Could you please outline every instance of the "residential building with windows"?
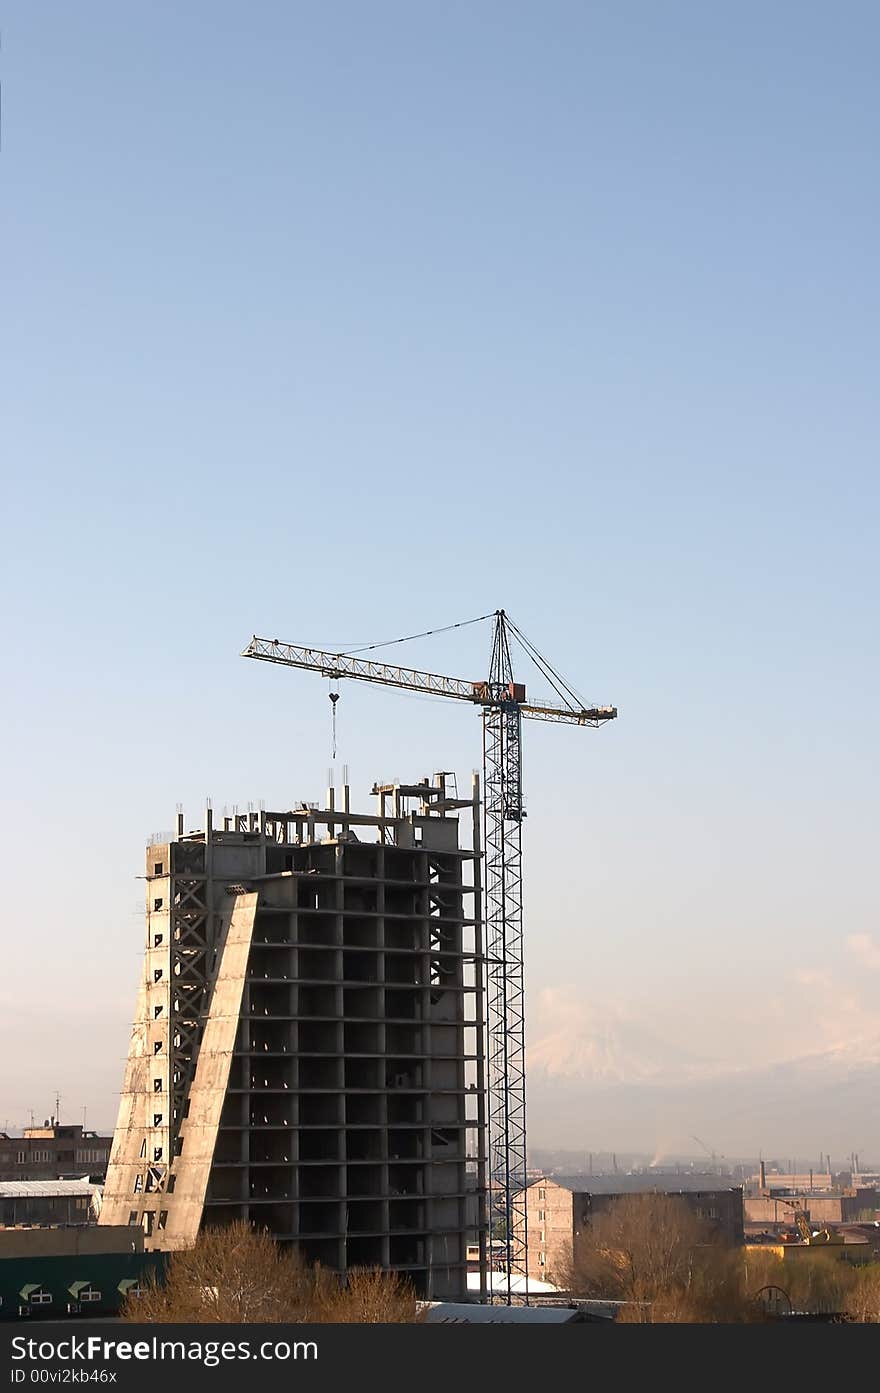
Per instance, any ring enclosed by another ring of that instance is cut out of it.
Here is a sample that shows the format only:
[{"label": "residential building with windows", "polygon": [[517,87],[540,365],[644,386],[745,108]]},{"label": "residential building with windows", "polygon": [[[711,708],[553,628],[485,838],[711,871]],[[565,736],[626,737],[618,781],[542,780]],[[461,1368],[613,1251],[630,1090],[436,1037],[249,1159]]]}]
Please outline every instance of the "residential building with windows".
[{"label": "residential building with windows", "polygon": [[[593,1220],[616,1200],[625,1197],[618,1192],[586,1192],[558,1179],[542,1176],[531,1181],[527,1188],[528,1276],[564,1286],[570,1267],[577,1262],[581,1245],[586,1241]],[[696,1217],[705,1222],[716,1240],[730,1246],[741,1245],[744,1240],[742,1187],[718,1190],[666,1190],[653,1192],[673,1195],[682,1200]]]}]

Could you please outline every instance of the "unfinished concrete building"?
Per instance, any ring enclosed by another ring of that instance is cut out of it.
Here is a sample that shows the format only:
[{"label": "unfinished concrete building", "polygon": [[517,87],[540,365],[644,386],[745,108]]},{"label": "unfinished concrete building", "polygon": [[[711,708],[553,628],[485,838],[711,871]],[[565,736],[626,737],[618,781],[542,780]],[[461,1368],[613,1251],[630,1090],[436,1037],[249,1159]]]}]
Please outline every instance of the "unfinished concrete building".
[{"label": "unfinished concrete building", "polygon": [[[467,1244],[483,1240],[483,1005],[481,973],[478,780],[467,799],[457,798],[443,774],[429,784],[375,786],[376,813],[354,814],[345,787],[341,808],[301,804],[291,811],[237,813],[215,828],[209,809],[202,830],[185,832],[181,813],[175,838],[147,847],[147,937],[145,961],[100,1222],[139,1226],[147,1248],[175,1249],[192,1243],[201,1227],[244,1218],[338,1272],[366,1264],[406,1273],[421,1294],[441,1297],[465,1292]],[[461,812],[468,830],[463,847],[458,836]]]}]

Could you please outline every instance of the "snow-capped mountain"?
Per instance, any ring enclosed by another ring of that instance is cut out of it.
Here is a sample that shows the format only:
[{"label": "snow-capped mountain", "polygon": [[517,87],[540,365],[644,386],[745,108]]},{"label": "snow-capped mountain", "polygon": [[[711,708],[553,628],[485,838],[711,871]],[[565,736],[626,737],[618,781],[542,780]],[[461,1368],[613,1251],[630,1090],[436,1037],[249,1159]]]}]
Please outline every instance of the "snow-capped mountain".
[{"label": "snow-capped mountain", "polygon": [[528,1108],[533,1145],[692,1151],[694,1134],[710,1137],[719,1154],[769,1153],[814,1155],[830,1150],[880,1155],[880,1032],[868,1031],[812,1052],[742,1068],[675,1048],[659,1035],[627,1019],[600,1022],[596,1031],[566,1029],[565,1023],[536,1040],[528,1056]]},{"label": "snow-capped mountain", "polygon": [[600,1084],[629,1084],[675,1078],[682,1079],[702,1076],[716,1072],[721,1066],[675,1045],[635,1019],[617,1015],[600,1020],[574,1022],[563,1018],[558,1027],[538,1038],[529,1048],[528,1061],[532,1076],[542,1075],[551,1080],[573,1079]]}]

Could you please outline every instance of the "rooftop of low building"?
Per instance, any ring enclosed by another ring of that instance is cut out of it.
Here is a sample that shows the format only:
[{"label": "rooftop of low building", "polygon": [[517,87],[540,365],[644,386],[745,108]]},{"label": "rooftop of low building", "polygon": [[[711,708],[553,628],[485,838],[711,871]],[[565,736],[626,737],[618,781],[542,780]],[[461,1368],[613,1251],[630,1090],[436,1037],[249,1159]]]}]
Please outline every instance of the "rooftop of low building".
[{"label": "rooftop of low building", "polygon": [[0,1199],[28,1198],[32,1197],[55,1198],[89,1196],[103,1188],[98,1184],[91,1182],[87,1175],[79,1178],[59,1180],[24,1180],[0,1181]]}]

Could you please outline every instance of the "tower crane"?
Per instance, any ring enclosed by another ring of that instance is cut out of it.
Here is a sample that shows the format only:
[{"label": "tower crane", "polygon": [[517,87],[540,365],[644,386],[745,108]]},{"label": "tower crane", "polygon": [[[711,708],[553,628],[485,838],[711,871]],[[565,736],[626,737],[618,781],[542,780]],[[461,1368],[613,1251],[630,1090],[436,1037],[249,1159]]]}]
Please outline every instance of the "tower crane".
[{"label": "tower crane", "polygon": [[[363,651],[334,653],[254,636],[240,656],[320,673],[335,683],[346,678],[450,698],[474,704],[481,710],[483,732],[484,922],[487,1046],[487,1132],[491,1230],[500,1232],[504,1265],[500,1292],[492,1290],[503,1303],[512,1304],[527,1283],[526,1162],[522,868],[522,823],[525,816],[522,792],[521,727],[523,718],[597,728],[618,715],[615,706],[588,706],[539,653],[503,609],[482,617],[495,620],[487,679],[473,681],[377,662],[360,656]],[[559,701],[528,702],[524,685],[514,681],[510,641],[517,643],[554,689]]]},{"label": "tower crane", "polygon": [[[699,1137],[694,1134],[691,1134],[691,1138],[697,1142],[711,1159],[714,1164],[718,1158],[716,1152],[712,1149]],[[720,1158],[720,1159],[724,1159],[723,1153]]]}]

